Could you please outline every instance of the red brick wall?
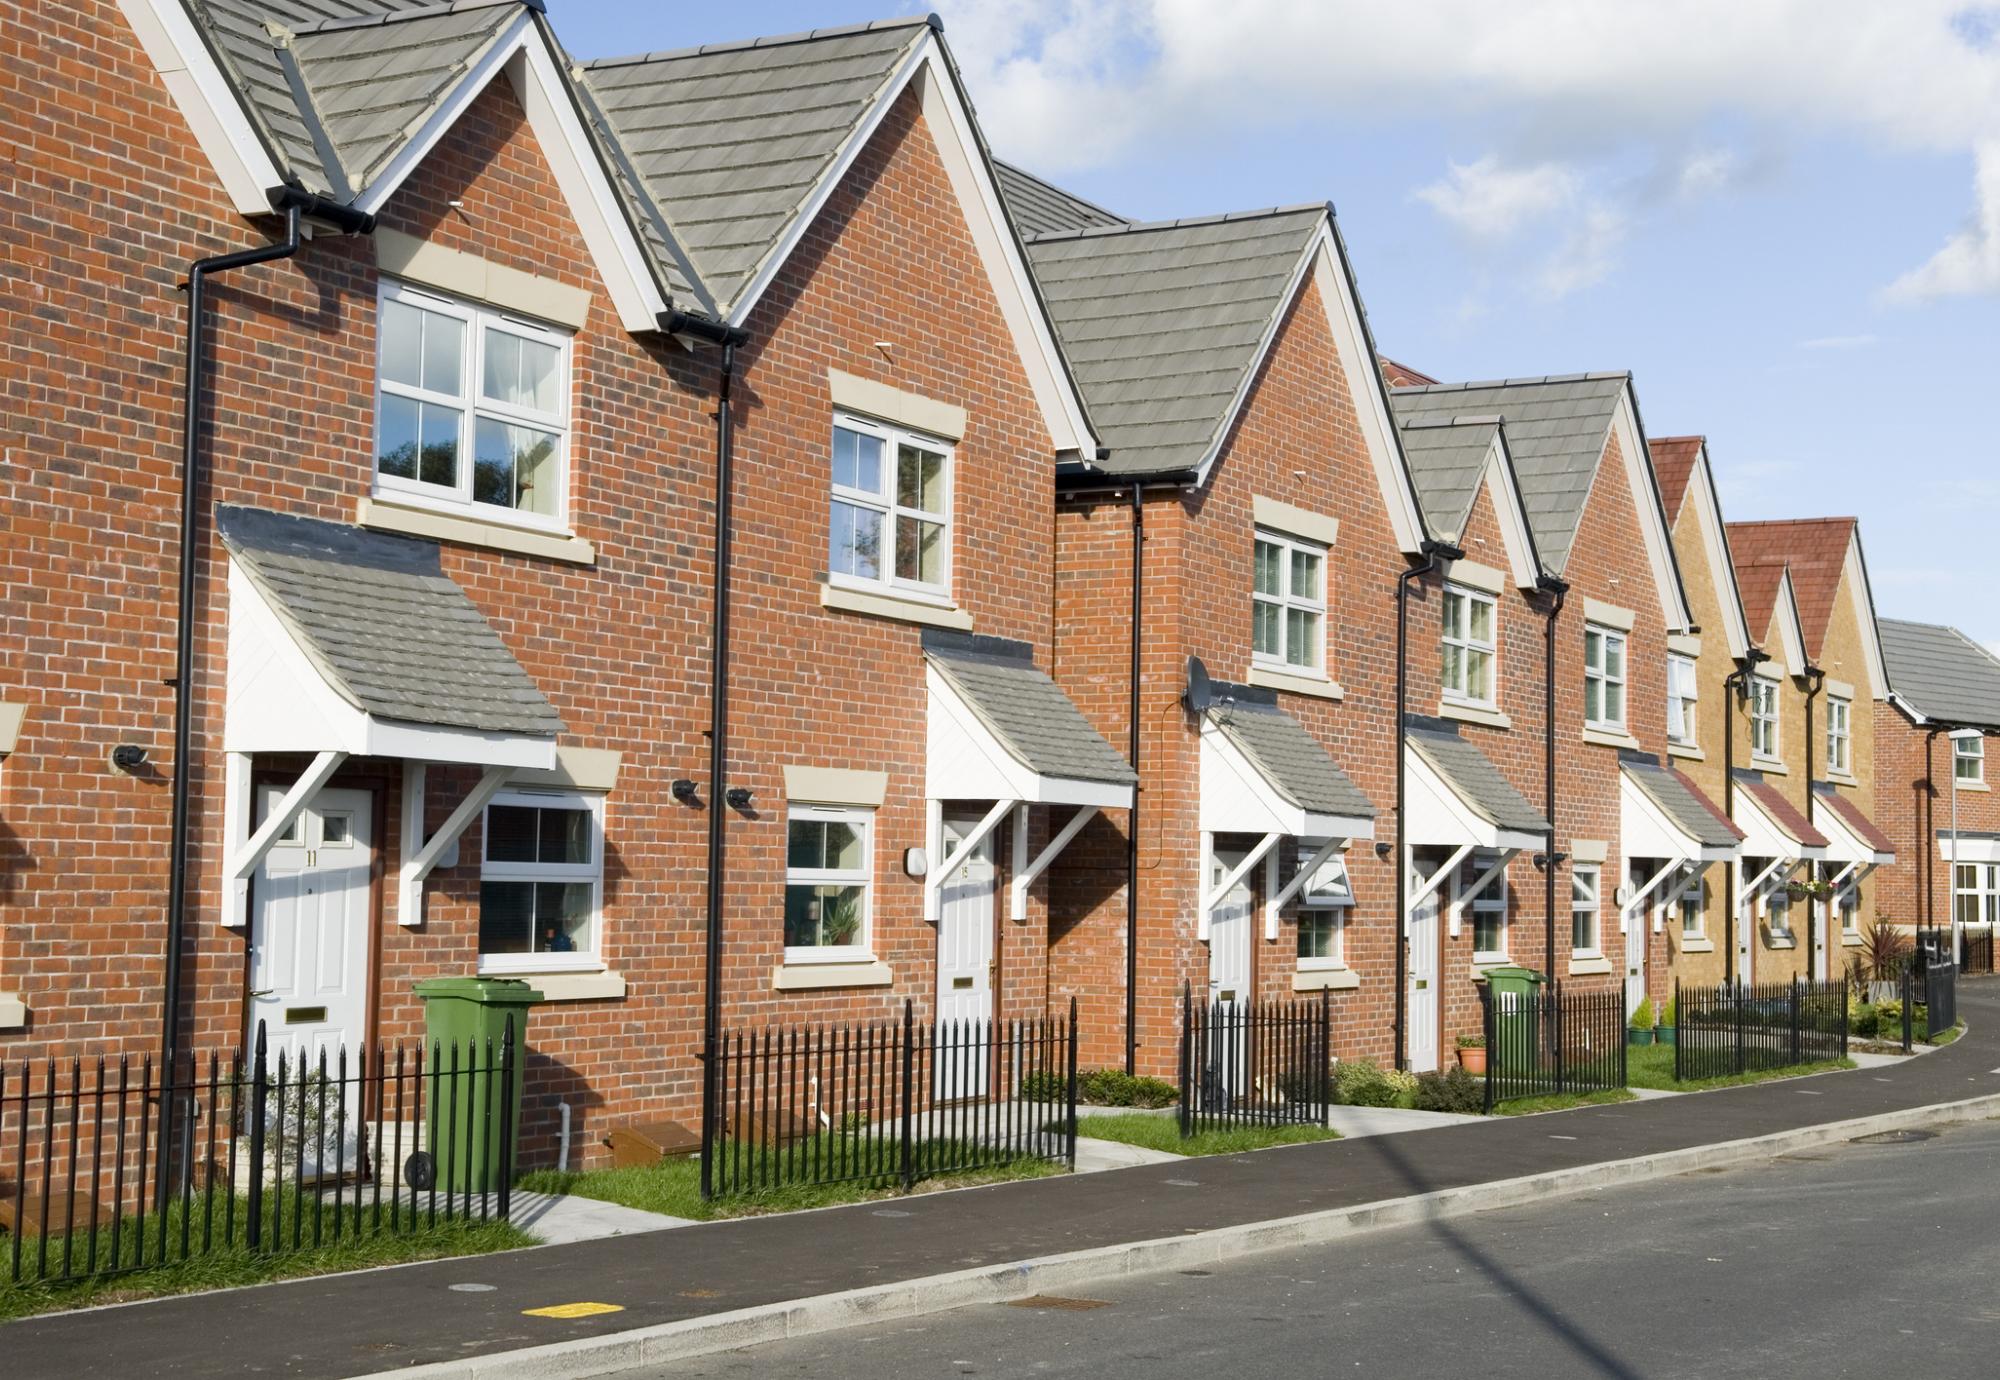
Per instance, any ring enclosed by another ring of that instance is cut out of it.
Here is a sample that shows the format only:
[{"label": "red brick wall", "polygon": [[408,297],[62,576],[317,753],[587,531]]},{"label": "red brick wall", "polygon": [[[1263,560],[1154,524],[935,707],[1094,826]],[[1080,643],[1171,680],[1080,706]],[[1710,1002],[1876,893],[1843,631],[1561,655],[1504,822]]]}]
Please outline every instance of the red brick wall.
[{"label": "red brick wall", "polygon": [[[1927,745],[1930,729],[1916,726],[1887,701],[1873,705],[1875,728],[1875,821],[1895,844],[1898,861],[1877,871],[1875,904],[1880,915],[1898,925],[1950,924],[1952,916],[1951,865],[1940,856],[1938,838],[1952,828],[1953,747],[1943,733]],[[1961,788],[1957,793],[1957,823],[1963,831],[2000,832],[2000,791]],[[2000,768],[2000,735],[1986,735],[1987,785],[1992,785]],[[1855,713],[1866,712],[1867,706],[1857,703]]]}]

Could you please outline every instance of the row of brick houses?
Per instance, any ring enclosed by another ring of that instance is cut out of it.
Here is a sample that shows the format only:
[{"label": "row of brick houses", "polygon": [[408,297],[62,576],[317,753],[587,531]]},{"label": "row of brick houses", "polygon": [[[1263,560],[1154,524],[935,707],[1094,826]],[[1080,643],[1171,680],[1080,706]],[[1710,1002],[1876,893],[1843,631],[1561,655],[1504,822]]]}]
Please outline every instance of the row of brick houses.
[{"label": "row of brick houses", "polygon": [[[1702,438],[1648,438],[1627,372],[1446,383],[1380,357],[1331,206],[1134,223],[992,157],[937,22],[916,19],[587,63],[564,52],[538,0],[88,0],[58,9],[7,2],[0,90],[13,127],[1,265],[8,414],[0,650],[0,1058],[232,1047],[261,1021],[296,1050],[400,1041],[423,1028],[416,980],[483,972],[536,985],[526,1152],[546,1157],[563,1107],[588,1154],[617,1121],[697,1114],[705,1008],[723,1024],[1029,1016],[1078,1004],[1084,1063],[1172,1074],[1181,1002],[1328,993],[1338,1054],[1432,1069],[1477,1021],[1484,970],[1507,961],[1660,1005],[1674,983],[1838,975],[1873,923],[2000,919],[2000,821],[1976,748],[2000,729],[2000,663],[1951,630],[1877,620],[1855,520],[1728,524]],[[208,294],[191,354],[183,283]],[[269,245],[257,263],[195,263]]]}]

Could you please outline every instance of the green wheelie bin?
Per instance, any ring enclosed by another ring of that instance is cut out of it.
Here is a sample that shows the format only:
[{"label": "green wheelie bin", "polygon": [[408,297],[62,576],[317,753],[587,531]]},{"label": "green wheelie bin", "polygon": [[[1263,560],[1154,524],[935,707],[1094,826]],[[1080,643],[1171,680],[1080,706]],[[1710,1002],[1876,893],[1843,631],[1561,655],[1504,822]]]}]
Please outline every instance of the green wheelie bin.
[{"label": "green wheelie bin", "polygon": [[[529,1011],[543,996],[526,981],[492,977],[445,977],[417,982],[415,992],[424,1003],[426,1032],[426,1145],[432,1158],[427,1168],[439,1191],[476,1193],[500,1189],[511,1180],[515,1159],[511,1152],[503,1171],[500,1159],[504,1111],[512,1145],[518,1145]],[[511,1062],[510,1076],[503,1087],[502,1073]],[[506,1046],[511,1018],[511,1050]]]},{"label": "green wheelie bin", "polygon": [[1504,965],[1486,969],[1487,988],[1494,1012],[1494,1048],[1488,1049],[1488,1058],[1493,1067],[1502,1071],[1536,1068],[1539,1063],[1539,1027],[1531,999],[1539,996],[1545,979],[1540,972],[1517,965]]}]

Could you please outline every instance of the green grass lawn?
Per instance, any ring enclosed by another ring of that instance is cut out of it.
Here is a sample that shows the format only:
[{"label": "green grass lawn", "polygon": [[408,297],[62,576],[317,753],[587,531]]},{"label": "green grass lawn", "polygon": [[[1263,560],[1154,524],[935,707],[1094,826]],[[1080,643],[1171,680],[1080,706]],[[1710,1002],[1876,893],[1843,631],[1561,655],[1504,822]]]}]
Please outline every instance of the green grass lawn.
[{"label": "green grass lawn", "polygon": [[1626,1089],[1611,1089],[1588,1093],[1569,1093],[1511,1100],[1498,1103],[1494,1109],[1495,1115],[1518,1115],[1561,1110],[1582,1106],[1617,1103],[1635,1100],[1635,1094]]},{"label": "green grass lawn", "polygon": [[[168,1263],[159,1263],[157,1217],[147,1214],[144,1244],[138,1242],[133,1218],[121,1225],[120,1261],[144,1267],[133,1273],[61,1282],[43,1279],[37,1238],[21,1241],[23,1282],[11,1283],[13,1240],[0,1232],[0,1320],[51,1311],[411,1262],[513,1249],[533,1244],[532,1235],[501,1221],[442,1222],[403,1234],[390,1234],[386,1202],[380,1234],[351,1235],[357,1209],[348,1205],[340,1243],[330,1241],[336,1210],[328,1203],[321,1210],[322,1246],[313,1248],[311,1202],[308,1198],[301,1250],[253,1256],[241,1241],[248,1203],[237,1202],[235,1245],[222,1245],[224,1201],[217,1199],[211,1252],[183,1260],[179,1257],[180,1207],[170,1208],[167,1225]],[[202,1208],[198,1199],[189,1218],[191,1247],[199,1252],[202,1238]],[[48,1242],[47,1273],[61,1272],[63,1240],[53,1236]],[[77,1232],[72,1243],[72,1268],[83,1270],[88,1250],[87,1235]],[[99,1228],[97,1257],[101,1266],[110,1262],[110,1227]],[[292,1226],[290,1194],[286,1193],[282,1240],[289,1247]],[[370,1208],[360,1208],[364,1228],[374,1220]],[[267,1238],[279,1234],[267,1224]]]},{"label": "green grass lawn", "polygon": [[[518,1180],[519,1190],[579,1196],[686,1219],[709,1220],[783,1212],[899,1196],[900,1146],[892,1140],[878,1147],[831,1135],[804,1141],[779,1152],[745,1153],[740,1170],[743,1182],[805,1171],[808,1164],[837,1165],[855,1172],[869,1172],[869,1176],[831,1184],[789,1183],[702,1199],[700,1192],[700,1165],[695,1157],[665,1160],[656,1165],[575,1172],[533,1171]],[[957,1173],[936,1173],[920,1178],[915,1191],[922,1192],[1067,1173],[1060,1163],[1025,1156],[1000,1165]],[[927,1162],[973,1157],[948,1142],[919,1143],[914,1150],[921,1171]]]},{"label": "green grass lawn", "polygon": [[1786,1078],[1857,1067],[1851,1059],[1818,1062],[1702,1080],[1678,1082],[1674,1079],[1674,1047],[1657,1045],[1629,1048],[1627,1056],[1627,1080],[1630,1087],[1675,1091],[1690,1091],[1743,1085],[1780,1078]]},{"label": "green grass lawn", "polygon": [[1288,1144],[1337,1139],[1339,1134],[1322,1126],[1304,1125],[1257,1127],[1201,1132],[1184,1139],[1179,1132],[1178,1117],[1134,1114],[1080,1116],[1078,1123],[1079,1136],[1131,1144],[1171,1153],[1192,1156],[1226,1154]]}]

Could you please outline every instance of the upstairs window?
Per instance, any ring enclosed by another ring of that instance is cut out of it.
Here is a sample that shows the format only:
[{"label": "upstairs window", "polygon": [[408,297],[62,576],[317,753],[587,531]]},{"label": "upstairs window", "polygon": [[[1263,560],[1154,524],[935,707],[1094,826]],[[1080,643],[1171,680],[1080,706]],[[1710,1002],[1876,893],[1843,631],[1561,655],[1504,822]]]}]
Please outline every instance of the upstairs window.
[{"label": "upstairs window", "polygon": [[1852,773],[1851,748],[1851,703],[1847,698],[1829,697],[1826,704],[1826,772],[1850,777]]},{"label": "upstairs window", "polygon": [[602,872],[602,796],[508,792],[496,796],[485,812],[479,918],[480,966],[483,971],[538,971],[600,967],[598,925]]},{"label": "upstairs window", "polygon": [[1752,676],[1750,683],[1751,745],[1753,757],[1771,761],[1778,760],[1780,752],[1779,683],[1776,679],[1762,676]]},{"label": "upstairs window", "polygon": [[377,490],[436,506],[470,508],[482,516],[504,515],[528,525],[558,528],[566,521],[570,336],[537,323],[386,280],[381,286],[378,319],[378,386],[375,465]]},{"label": "upstairs window", "polygon": [[1327,603],[1324,579],[1326,551],[1324,546],[1261,530],[1255,536],[1253,606],[1253,660],[1258,664],[1317,673],[1324,671],[1324,624]]},{"label": "upstairs window", "polygon": [[951,448],[942,442],[868,419],[836,417],[832,440],[829,577],[837,585],[947,600],[950,594],[951,517]]},{"label": "upstairs window", "polygon": [[1983,784],[1984,741],[1979,736],[1953,740],[1953,767],[1955,780],[1962,784]]},{"label": "upstairs window", "polygon": [[1448,584],[1442,594],[1442,655],[1441,678],[1444,697],[1448,700],[1489,707],[1494,704],[1494,679],[1496,604],[1492,595]]},{"label": "upstairs window", "polygon": [[1594,727],[1621,730],[1625,727],[1626,661],[1627,638],[1623,633],[1596,626],[1587,626],[1585,632],[1585,722]]},{"label": "upstairs window", "polygon": [[1574,954],[1595,956],[1599,953],[1601,869],[1596,865],[1579,864],[1572,869],[1572,950]]},{"label": "upstairs window", "polygon": [[1683,655],[1670,654],[1668,661],[1667,735],[1670,741],[1685,746],[1696,746],[1698,725],[1697,716],[1698,694],[1695,659]]}]

